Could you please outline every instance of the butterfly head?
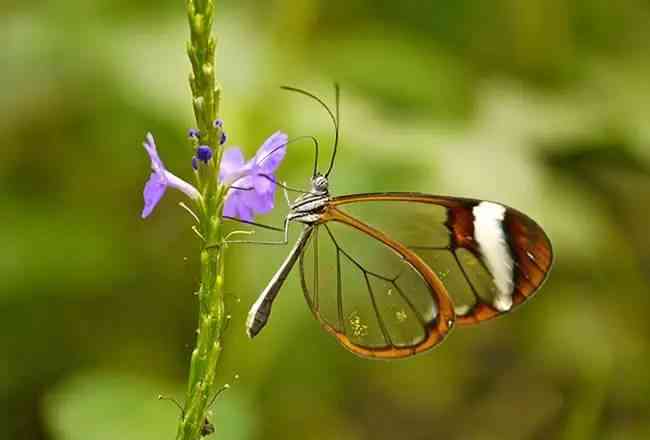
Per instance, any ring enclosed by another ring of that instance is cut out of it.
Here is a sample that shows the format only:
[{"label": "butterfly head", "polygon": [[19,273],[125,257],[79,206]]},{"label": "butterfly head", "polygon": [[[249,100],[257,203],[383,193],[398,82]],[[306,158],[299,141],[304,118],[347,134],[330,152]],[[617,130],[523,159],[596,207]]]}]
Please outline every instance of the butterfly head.
[{"label": "butterfly head", "polygon": [[328,188],[329,184],[328,180],[325,176],[320,174],[316,174],[312,181],[312,193],[317,194],[328,194]]}]

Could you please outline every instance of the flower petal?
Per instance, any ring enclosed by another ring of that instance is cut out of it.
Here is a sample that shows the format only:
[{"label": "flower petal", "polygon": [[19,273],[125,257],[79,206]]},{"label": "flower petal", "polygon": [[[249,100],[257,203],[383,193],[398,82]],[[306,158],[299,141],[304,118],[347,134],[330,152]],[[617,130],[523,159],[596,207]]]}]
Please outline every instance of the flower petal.
[{"label": "flower petal", "polygon": [[[224,207],[224,215],[230,216],[249,221],[253,220],[255,215],[267,213],[273,209],[274,205],[276,184],[271,180],[275,178],[273,174],[285,156],[288,139],[287,135],[281,132],[276,132],[267,139],[250,161],[245,162],[240,148],[230,148],[224,152],[220,168],[220,180],[226,184],[249,189],[245,190],[231,189],[227,197]],[[261,174],[268,176],[263,178]]]},{"label": "flower petal", "polygon": [[262,197],[254,191],[247,191],[243,193],[240,197],[243,203],[241,204],[250,208],[256,213],[258,213],[258,209],[263,208],[263,200],[261,200]]},{"label": "flower petal", "polygon": [[240,175],[245,164],[244,157],[241,150],[237,147],[232,147],[224,151],[220,166],[220,172],[219,177],[220,181],[225,182],[231,181],[236,176]]},{"label": "flower petal", "polygon": [[224,210],[223,212],[224,216],[239,218],[237,216],[238,196],[234,190],[229,192],[229,193],[224,204]]},{"label": "flower petal", "polygon": [[252,209],[244,204],[240,204],[239,206],[238,204],[238,213],[237,217],[245,221],[253,221],[254,219],[254,213]]},{"label": "flower petal", "polygon": [[246,206],[250,207],[256,214],[264,214],[269,212],[274,208],[275,191],[272,189],[271,191],[260,193],[256,191],[249,191],[242,195],[242,197],[245,201]]},{"label": "flower petal", "polygon": [[258,175],[252,177],[252,182],[256,192],[262,194],[274,191],[276,185],[271,179],[275,180],[275,176],[266,174],[264,176]]},{"label": "flower petal", "polygon": [[252,220],[256,214],[263,214],[272,210],[274,203],[274,191],[272,187],[270,191],[263,193],[258,192],[251,185],[251,177],[247,176],[241,180],[241,188],[252,188],[248,190],[231,189],[227,197],[224,208],[224,215],[238,218],[244,220]]},{"label": "flower petal", "polygon": [[288,137],[285,133],[278,131],[269,137],[258,150],[255,156],[254,162],[262,174],[270,174],[276,171],[280,163],[286,155],[286,146],[288,141]]},{"label": "flower petal", "polygon": [[200,193],[194,186],[178,177],[166,170],[165,169],[164,174],[167,185],[181,191],[182,192],[192,199],[196,200],[200,197]]},{"label": "flower petal", "polygon": [[148,217],[165,193],[167,186],[170,186],[181,191],[191,198],[196,199],[200,197],[199,191],[192,185],[179,178],[166,170],[163,163],[158,154],[154,139],[151,133],[147,133],[143,146],[149,155],[151,162],[152,173],[144,188],[143,194],[144,198],[144,207],[141,216],[144,218]]},{"label": "flower petal", "polygon": [[254,213],[251,207],[247,206],[246,202],[243,197],[245,191],[233,190],[226,200],[224,207],[224,215],[240,219],[246,221],[252,221],[254,218]]},{"label": "flower petal", "polygon": [[156,146],[155,141],[151,133],[147,133],[143,145],[149,156],[151,161],[151,167],[153,171],[159,173],[165,170],[165,167],[158,154]]},{"label": "flower petal", "polygon": [[149,216],[164,194],[166,190],[167,182],[163,175],[153,172],[144,187],[143,195],[144,197],[144,207],[141,215],[144,219]]}]

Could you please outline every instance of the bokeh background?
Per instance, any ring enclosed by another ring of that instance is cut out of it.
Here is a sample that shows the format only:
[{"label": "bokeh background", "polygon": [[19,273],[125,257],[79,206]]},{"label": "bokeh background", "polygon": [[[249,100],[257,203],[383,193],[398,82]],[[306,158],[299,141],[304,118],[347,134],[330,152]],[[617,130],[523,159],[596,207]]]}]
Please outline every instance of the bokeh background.
[{"label": "bokeh background", "polygon": [[[243,146],[250,155],[273,130],[284,129],[294,136],[314,133],[327,145],[332,133],[325,114],[313,103],[279,90],[281,83],[305,87],[330,100],[334,79],[342,83],[342,144],[332,184],[334,194],[390,190],[412,190],[498,200],[524,211],[543,224],[554,244],[557,262],[539,297],[515,313],[479,327],[457,329],[447,342],[428,354],[396,363],[360,360],[337,345],[310,316],[293,273],[276,304],[270,326],[253,342],[244,337],[244,314],[289,249],[233,248],[228,256],[228,306],[233,318],[220,371],[223,383],[239,373],[240,381],[212,407],[217,439],[650,439],[650,4],[642,0],[458,0],[454,1],[218,0],[218,72],[224,88],[222,110],[231,144]],[[149,163],[140,145],[146,130],[154,132],[167,167],[190,178],[186,130],[193,125],[187,81],[189,67],[184,52],[187,31],[183,1],[64,1],[2,4],[0,16],[0,340],[3,355],[0,371],[0,438],[27,440],[128,439],[173,439],[179,410],[155,397],[161,393],[181,398],[196,324],[197,241],[190,231],[191,220],[177,205],[181,197],[171,191],[149,220],[139,218]],[[313,154],[307,146],[292,148],[278,175],[295,186],[306,186]],[[260,220],[278,225],[286,210],[281,198],[275,213]]]}]

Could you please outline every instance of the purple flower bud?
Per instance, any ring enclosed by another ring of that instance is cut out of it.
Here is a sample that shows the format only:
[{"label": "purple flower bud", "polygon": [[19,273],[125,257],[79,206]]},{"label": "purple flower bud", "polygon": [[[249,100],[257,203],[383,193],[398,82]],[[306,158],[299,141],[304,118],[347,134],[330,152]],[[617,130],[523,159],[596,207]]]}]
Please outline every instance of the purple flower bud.
[{"label": "purple flower bud", "polygon": [[194,156],[193,158],[192,156],[191,165],[192,167],[195,171],[198,170],[198,160],[196,156]]},{"label": "purple flower bud", "polygon": [[197,158],[205,163],[206,163],[212,158],[213,154],[213,153],[210,147],[204,145],[197,147],[196,154],[196,158]]},{"label": "purple flower bud", "polygon": [[219,145],[223,145],[225,144],[227,140],[227,136],[225,132],[222,131],[221,134],[219,143],[221,144]]},{"label": "purple flower bud", "polygon": [[222,128],[224,123],[222,119],[218,119],[214,121],[214,127],[217,128]]},{"label": "purple flower bud", "polygon": [[189,138],[198,139],[200,135],[200,131],[194,128],[190,128],[188,131],[188,136]]}]

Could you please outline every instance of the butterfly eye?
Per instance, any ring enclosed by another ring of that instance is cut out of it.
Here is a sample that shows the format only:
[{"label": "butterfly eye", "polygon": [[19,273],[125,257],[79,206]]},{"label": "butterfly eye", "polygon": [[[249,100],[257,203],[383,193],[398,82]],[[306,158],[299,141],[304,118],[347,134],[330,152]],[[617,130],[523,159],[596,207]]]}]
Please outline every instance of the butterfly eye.
[{"label": "butterfly eye", "polygon": [[321,175],[318,175],[313,181],[313,185],[315,190],[322,191],[327,190],[328,186],[328,182],[327,178]]}]

